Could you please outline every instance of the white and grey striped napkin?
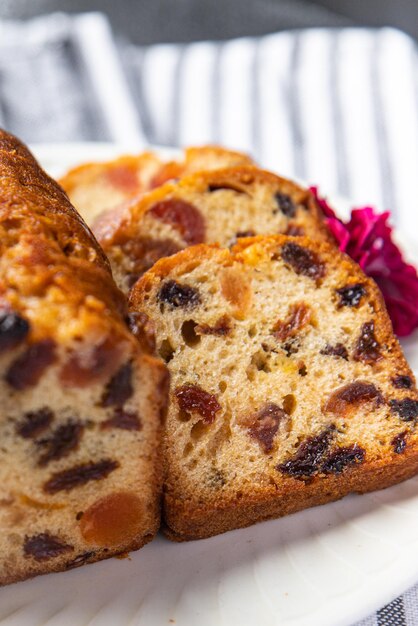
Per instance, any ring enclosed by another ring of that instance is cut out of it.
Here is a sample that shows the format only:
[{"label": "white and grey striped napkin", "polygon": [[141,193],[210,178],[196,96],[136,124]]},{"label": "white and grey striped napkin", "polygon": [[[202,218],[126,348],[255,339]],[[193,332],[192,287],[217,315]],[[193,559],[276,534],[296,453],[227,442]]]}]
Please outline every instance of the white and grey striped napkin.
[{"label": "white and grey striped napkin", "polygon": [[[356,205],[373,204],[380,210],[391,209],[395,223],[418,240],[418,53],[415,42],[401,32],[388,28],[376,30],[352,28],[339,30],[315,29],[275,34],[256,39],[244,38],[223,42],[205,42],[182,45],[156,45],[144,48],[115,40],[108,23],[101,14],[67,15],[55,14],[25,23],[0,21],[0,125],[30,142],[97,140],[118,142],[137,150],[150,143],[171,146],[215,142],[251,153],[262,166],[318,185],[323,192],[350,197]],[[360,624],[364,626],[410,626],[418,624],[418,585]]]}]

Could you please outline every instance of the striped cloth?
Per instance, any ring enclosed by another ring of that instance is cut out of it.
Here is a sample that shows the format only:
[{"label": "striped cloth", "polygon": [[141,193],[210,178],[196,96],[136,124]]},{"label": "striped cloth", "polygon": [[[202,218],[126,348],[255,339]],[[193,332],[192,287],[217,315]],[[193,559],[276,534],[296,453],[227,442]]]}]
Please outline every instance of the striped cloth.
[{"label": "striped cloth", "polygon": [[[264,167],[317,184],[325,193],[345,195],[358,205],[371,203],[381,210],[391,208],[395,221],[410,233],[418,233],[418,212],[413,204],[418,196],[418,54],[414,41],[394,29],[369,30],[353,28],[339,30],[315,29],[275,34],[256,39],[245,38],[224,42],[205,42],[182,45],[158,45],[142,48],[115,40],[107,21],[100,13],[71,16],[56,14],[23,23],[0,21],[0,124],[29,142],[97,140],[117,142],[132,150],[150,143],[171,146],[216,142],[251,153]],[[418,585],[362,622],[362,626],[410,626],[418,624]]]}]

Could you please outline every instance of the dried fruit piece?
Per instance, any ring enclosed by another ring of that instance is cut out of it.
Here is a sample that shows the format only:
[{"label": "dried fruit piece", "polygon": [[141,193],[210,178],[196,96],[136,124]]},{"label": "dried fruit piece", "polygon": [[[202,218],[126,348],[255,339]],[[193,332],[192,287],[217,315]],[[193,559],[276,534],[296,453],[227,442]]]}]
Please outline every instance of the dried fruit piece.
[{"label": "dried fruit piece", "polygon": [[402,421],[412,421],[418,417],[418,400],[410,398],[406,398],[398,400],[396,399],[390,400],[391,411],[398,414]]},{"label": "dried fruit piece", "polygon": [[120,407],[133,395],[132,376],[132,363],[128,362],[121,367],[111,379],[106,387],[101,403],[103,407],[114,406]]},{"label": "dried fruit piece", "polygon": [[320,471],[324,473],[340,473],[348,466],[361,463],[364,461],[366,451],[357,444],[353,444],[352,446],[338,448],[330,454],[321,466]]},{"label": "dried fruit piece", "polygon": [[29,322],[16,313],[4,311],[0,313],[0,353],[1,353],[14,348],[21,344],[27,336],[30,330]]},{"label": "dried fruit piece", "polygon": [[339,305],[340,307],[344,306],[357,307],[360,303],[362,297],[367,294],[365,286],[360,283],[349,285],[336,290],[336,291],[339,296]]},{"label": "dried fruit piece", "polygon": [[151,207],[148,211],[152,216],[174,227],[179,232],[186,243],[191,246],[205,241],[205,222],[203,217],[199,210],[191,204],[180,199],[172,198],[160,202]]},{"label": "dried fruit piece", "polygon": [[245,231],[239,231],[235,234],[235,238],[237,239],[240,238],[251,237],[255,236],[256,232],[252,230],[249,230]]},{"label": "dried fruit piece", "polygon": [[85,541],[100,546],[113,547],[130,543],[140,534],[140,530],[143,523],[143,506],[139,497],[133,493],[127,491],[113,493],[102,498],[91,505],[84,513],[80,521],[80,532]]},{"label": "dried fruit piece", "polygon": [[32,411],[25,414],[22,422],[17,427],[17,433],[24,438],[35,438],[50,426],[54,418],[54,413],[49,408],[45,407],[36,411]]},{"label": "dried fruit piece", "polygon": [[265,453],[269,453],[273,448],[273,441],[282,420],[287,419],[287,415],[284,410],[274,403],[267,403],[253,418],[253,423],[248,429],[249,433],[252,438],[256,439]]},{"label": "dried fruit piece", "polygon": [[334,427],[329,427],[318,435],[307,439],[300,445],[295,456],[284,463],[277,466],[276,469],[295,478],[301,478],[308,477],[317,472],[324,459],[332,440]]},{"label": "dried fruit piece", "polygon": [[5,379],[10,386],[17,390],[22,390],[37,384],[45,371],[55,360],[55,341],[46,339],[33,344],[11,364],[6,374]]},{"label": "dried fruit piece", "polygon": [[406,375],[399,375],[391,379],[392,383],[395,388],[404,389],[408,389],[412,388],[413,384],[413,382],[410,376]]},{"label": "dried fruit piece", "polygon": [[293,304],[289,309],[287,320],[278,320],[273,328],[272,333],[278,341],[283,341],[298,334],[301,329],[308,324],[311,318],[312,312],[309,306],[302,302],[302,303]]},{"label": "dried fruit piece", "polygon": [[284,261],[291,266],[296,273],[307,276],[313,279],[318,279],[324,276],[325,272],[325,266],[323,262],[321,262],[317,254],[308,249],[301,246],[295,243],[288,242],[281,248],[281,254]]},{"label": "dried fruit piece", "polygon": [[273,214],[277,213],[279,209],[286,217],[294,217],[296,213],[296,207],[293,201],[289,195],[279,192],[274,194],[274,199],[278,207],[278,209],[273,210]]},{"label": "dried fruit piece", "polygon": [[320,354],[324,355],[340,357],[348,361],[348,351],[342,343],[338,343],[333,346],[328,343],[320,352]]},{"label": "dried fruit piece", "polygon": [[61,491],[69,491],[76,487],[81,486],[93,480],[100,480],[106,477],[113,471],[119,467],[119,462],[109,459],[104,459],[98,462],[82,464],[60,472],[55,473],[44,485],[44,491],[51,494]]},{"label": "dried fruit piece", "polygon": [[289,224],[286,230],[285,234],[289,236],[304,236],[305,232],[303,228],[303,227],[295,225],[296,224],[289,223]]},{"label": "dried fruit piece", "polygon": [[188,413],[193,412],[197,413],[202,416],[204,424],[210,424],[214,422],[217,412],[221,410],[221,406],[218,402],[216,396],[207,392],[197,385],[184,385],[177,388],[174,393],[178,402],[180,409]]},{"label": "dried fruit piece", "polygon": [[374,384],[362,381],[355,381],[344,386],[333,392],[327,401],[324,407],[324,411],[333,413],[339,416],[344,416],[360,405],[367,402],[374,401],[376,407],[383,403],[383,398],[381,392],[376,388]]},{"label": "dried fruit piece", "polygon": [[46,533],[41,533],[30,537],[26,536],[25,539],[23,549],[25,557],[32,557],[37,561],[42,561],[60,556],[60,555],[74,550],[73,546],[66,543],[60,538]]},{"label": "dried fruit piece", "polygon": [[84,387],[88,386],[96,382],[108,379],[115,371],[118,366],[123,348],[116,337],[111,338],[107,338],[100,344],[96,346],[88,353],[74,354],[62,368],[60,374],[60,378],[62,383],[67,386]]},{"label": "dried fruit piece", "polygon": [[234,307],[234,310],[235,317],[242,318],[249,309],[252,299],[252,290],[249,276],[240,267],[227,267],[222,272],[220,279],[222,296]]},{"label": "dried fruit piece", "polygon": [[54,431],[50,437],[40,440],[36,442],[38,446],[45,450],[39,458],[38,463],[39,467],[44,467],[51,461],[61,459],[77,448],[80,440],[83,433],[84,427],[80,422],[70,420],[65,424],[61,425]]},{"label": "dried fruit piece", "polygon": [[367,364],[372,364],[382,358],[380,351],[380,345],[376,339],[374,331],[374,322],[371,321],[363,324],[360,336],[357,342],[356,348],[352,357],[357,361],[361,361]]},{"label": "dried fruit piece", "polygon": [[194,288],[188,285],[181,284],[173,280],[166,280],[159,290],[156,298],[161,302],[166,303],[175,308],[180,307],[185,308],[183,307],[193,308],[200,304],[201,300],[199,292]]},{"label": "dried fruit piece", "polygon": [[392,439],[391,444],[393,446],[395,454],[400,454],[404,452],[406,445],[407,431],[405,430],[397,435]]},{"label": "dried fruit piece", "polygon": [[138,178],[137,170],[124,163],[123,165],[115,166],[107,169],[104,174],[105,177],[110,184],[127,194],[133,195],[136,192],[140,190],[140,182]]},{"label": "dried fruit piece", "polygon": [[137,431],[141,430],[142,426],[140,419],[137,413],[133,411],[127,411],[120,408],[116,408],[111,418],[102,423],[102,428],[109,428],[113,427],[131,431],[135,430]]},{"label": "dried fruit piece", "polygon": [[213,326],[206,324],[201,324],[196,326],[195,331],[197,334],[204,335],[212,335],[225,336],[229,334],[232,328],[231,320],[228,315],[223,315],[217,320]]}]

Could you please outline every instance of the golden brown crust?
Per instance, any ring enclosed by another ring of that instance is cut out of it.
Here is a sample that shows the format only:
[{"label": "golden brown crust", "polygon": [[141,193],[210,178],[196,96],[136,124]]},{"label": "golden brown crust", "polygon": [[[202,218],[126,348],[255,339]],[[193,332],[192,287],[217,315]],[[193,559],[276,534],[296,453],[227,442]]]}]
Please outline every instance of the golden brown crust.
[{"label": "golden brown crust", "polygon": [[[323,474],[304,480],[273,472],[268,481],[247,485],[240,497],[232,490],[201,491],[197,486],[186,494],[179,486],[182,475],[182,464],[187,462],[172,452],[173,434],[179,430],[179,420],[171,417],[171,435],[166,434],[165,451],[165,481],[163,511],[165,532],[170,539],[182,541],[207,537],[236,528],[244,527],[256,522],[285,515],[309,507],[339,499],[352,492],[364,493],[393,485],[418,473],[418,437],[414,423],[409,417],[403,423],[389,414],[388,419],[394,419],[400,432],[405,428],[408,433],[408,444],[398,453],[391,445],[383,454],[379,449],[378,435],[373,443],[370,460],[348,468],[340,474]],[[381,384],[397,372],[410,379],[410,386],[399,393],[393,387],[386,388],[388,406],[393,398],[411,398],[413,402],[418,402],[413,373],[405,360],[399,343],[394,335],[381,293],[373,280],[365,276],[357,264],[328,244],[303,238],[292,238],[278,236],[243,238],[229,251],[213,246],[201,245],[186,249],[169,258],[162,259],[137,282],[130,295],[131,309],[148,311],[154,321],[149,304],[167,277],[193,286],[188,273],[201,265],[205,267],[204,273],[208,275],[211,260],[219,267],[239,264],[253,268],[268,262],[285,244],[290,242],[315,253],[325,265],[325,276],[334,269],[340,281],[333,288],[349,284],[361,284],[367,294],[367,305],[374,321],[375,340],[382,349],[384,357],[367,370],[362,369],[355,378],[376,375]],[[198,309],[191,309],[187,314],[200,324]],[[205,386],[205,371],[197,371],[197,379]]]}]

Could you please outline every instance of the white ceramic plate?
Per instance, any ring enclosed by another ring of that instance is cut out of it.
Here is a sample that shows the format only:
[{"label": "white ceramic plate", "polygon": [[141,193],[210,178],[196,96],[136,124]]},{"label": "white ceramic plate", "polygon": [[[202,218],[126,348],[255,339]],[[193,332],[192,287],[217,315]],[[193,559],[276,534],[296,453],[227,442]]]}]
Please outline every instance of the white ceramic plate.
[{"label": "white ceramic plate", "polygon": [[[349,625],[381,607],[418,581],[418,477],[385,491],[359,496],[350,496],[341,501],[301,512],[284,518],[198,542],[176,544],[160,537],[126,560],[113,559],[68,572],[45,576],[0,590],[0,626],[160,626],[172,624],[179,626],[328,626]],[[35,147],[35,151],[46,168],[53,174],[60,174],[66,167],[86,160],[110,158],[121,151],[113,146],[77,144],[73,145]],[[416,373],[418,369],[418,335],[405,343],[406,353]]]}]

